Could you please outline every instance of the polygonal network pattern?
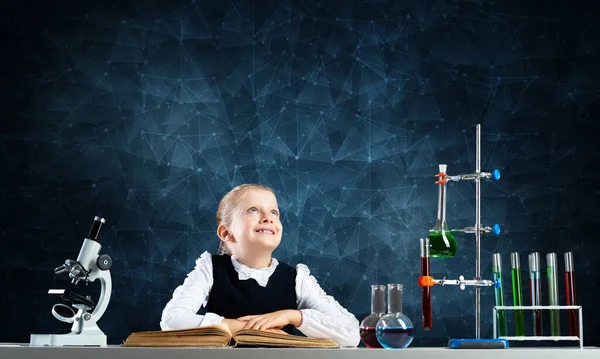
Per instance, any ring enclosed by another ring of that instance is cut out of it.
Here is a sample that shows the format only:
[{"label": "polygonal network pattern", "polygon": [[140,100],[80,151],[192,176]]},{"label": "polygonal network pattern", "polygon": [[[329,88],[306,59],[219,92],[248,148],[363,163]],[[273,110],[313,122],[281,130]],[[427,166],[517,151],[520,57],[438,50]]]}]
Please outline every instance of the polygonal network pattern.
[{"label": "polygonal network pattern", "polygon": [[[521,266],[526,269],[528,252],[557,252],[560,266],[564,251],[574,251],[587,334],[600,326],[594,300],[598,293],[598,246],[594,237],[598,189],[589,184],[598,177],[597,128],[590,120],[598,111],[598,25],[584,9],[570,3],[540,8],[526,2],[446,1],[142,1],[55,3],[38,15],[13,8],[14,59],[1,96],[7,109],[1,140],[3,167],[2,214],[7,219],[0,244],[5,282],[12,291],[1,295],[5,318],[16,324],[0,330],[0,341],[29,341],[29,334],[70,331],[51,316],[47,288],[70,286],[66,277],[53,276],[52,270],[68,258],[75,258],[95,214],[108,220],[101,234],[103,251],[113,257],[113,298],[100,325],[115,344],[134,331],[157,330],[162,309],[203,251],[217,252],[215,213],[219,200],[230,188],[243,183],[260,183],[276,190],[284,228],[283,242],[274,254],[281,262],[307,264],[325,291],[362,320],[370,311],[370,284],[403,283],[403,309],[417,327],[414,345],[445,345],[448,339],[475,336],[475,298],[473,288],[433,287],[433,330],[421,330],[421,293],[416,281],[419,275],[419,241],[436,222],[438,191],[434,182],[438,164],[447,164],[450,175],[475,172],[475,124],[482,124],[481,170],[501,169],[502,179],[482,181],[481,224],[503,226],[500,236],[484,235],[481,250],[481,276],[491,280],[491,254],[502,253],[505,276],[505,300],[511,305],[510,252],[521,252]],[[449,227],[457,229],[475,225],[475,188],[472,182],[449,183],[447,213]],[[459,251],[453,259],[432,259],[432,276],[453,278],[475,276],[475,235],[459,234]],[[491,338],[493,289],[482,289],[481,334]],[[73,290],[98,292],[97,283]],[[598,339],[586,335],[586,344]]]}]

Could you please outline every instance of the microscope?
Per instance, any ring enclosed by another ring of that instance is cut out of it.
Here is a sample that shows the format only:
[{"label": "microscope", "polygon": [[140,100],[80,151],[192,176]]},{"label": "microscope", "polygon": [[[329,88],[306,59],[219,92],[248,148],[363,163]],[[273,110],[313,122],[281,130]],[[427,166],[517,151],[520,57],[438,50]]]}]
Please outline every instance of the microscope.
[{"label": "microscope", "polygon": [[88,235],[84,240],[76,261],[68,258],[63,265],[54,269],[55,274],[68,273],[71,283],[76,285],[81,281],[87,284],[96,280],[100,280],[101,290],[98,303],[94,303],[90,296],[84,296],[73,292],[67,289],[50,289],[47,293],[58,297],[62,302],[54,305],[51,312],[56,319],[68,323],[72,323],[71,332],[66,334],[32,334],[30,340],[30,346],[98,346],[105,347],[107,343],[106,336],[97,325],[97,321],[102,317],[108,305],[112,289],[110,270],[112,263],[111,257],[105,254],[99,255],[101,247],[98,237],[101,227],[105,222],[104,218],[96,216],[94,220]]}]

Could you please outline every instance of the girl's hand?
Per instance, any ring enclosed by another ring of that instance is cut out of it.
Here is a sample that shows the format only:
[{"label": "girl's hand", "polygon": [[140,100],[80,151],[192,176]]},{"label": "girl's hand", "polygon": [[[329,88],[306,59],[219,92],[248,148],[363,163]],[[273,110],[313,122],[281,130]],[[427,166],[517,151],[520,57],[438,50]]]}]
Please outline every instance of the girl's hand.
[{"label": "girl's hand", "polygon": [[296,310],[281,310],[275,312],[259,315],[251,315],[238,318],[237,320],[240,321],[246,322],[243,329],[249,329],[264,330],[276,328],[276,329],[280,329],[289,324],[291,324],[297,327],[301,325],[302,321],[302,315],[300,311]]}]

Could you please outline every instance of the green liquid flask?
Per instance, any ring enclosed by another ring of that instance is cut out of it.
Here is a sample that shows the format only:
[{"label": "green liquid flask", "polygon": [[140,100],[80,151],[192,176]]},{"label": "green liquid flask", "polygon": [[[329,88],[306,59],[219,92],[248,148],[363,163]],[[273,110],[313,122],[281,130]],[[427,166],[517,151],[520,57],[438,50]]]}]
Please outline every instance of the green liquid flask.
[{"label": "green liquid flask", "polygon": [[439,185],[438,194],[438,205],[437,220],[435,226],[429,232],[428,238],[430,245],[430,256],[438,258],[448,258],[452,257],[456,254],[458,247],[453,234],[448,228],[446,221],[446,173],[447,165],[439,165],[439,180],[435,183]]},{"label": "green liquid flask", "polygon": [[[496,306],[504,306],[504,297],[503,293],[502,280],[502,271],[501,258],[500,253],[494,253],[493,256],[493,271],[494,281],[498,283],[495,287],[495,296]],[[508,336],[507,331],[506,311],[502,310],[497,310],[497,321],[499,336],[503,337]]]},{"label": "green liquid flask", "polygon": [[[512,281],[513,303],[514,306],[523,306],[522,281],[520,267],[520,262],[519,253],[515,252],[511,254],[511,273]],[[516,330],[516,336],[525,336],[524,310],[514,310],[514,314]]]}]

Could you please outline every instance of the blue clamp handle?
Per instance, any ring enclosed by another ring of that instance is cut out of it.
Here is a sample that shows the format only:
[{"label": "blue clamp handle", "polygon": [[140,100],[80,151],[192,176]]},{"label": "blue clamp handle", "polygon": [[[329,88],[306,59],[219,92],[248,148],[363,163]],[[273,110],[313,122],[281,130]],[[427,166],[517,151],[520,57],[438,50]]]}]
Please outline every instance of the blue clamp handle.
[{"label": "blue clamp handle", "polygon": [[499,180],[501,178],[500,171],[497,169],[496,169],[492,171],[492,178],[495,180]]},{"label": "blue clamp handle", "polygon": [[499,235],[501,231],[501,228],[499,224],[494,224],[492,227],[492,232],[497,235]]},{"label": "blue clamp handle", "polygon": [[498,278],[494,280],[494,288],[496,288],[497,289],[502,287],[501,280]]}]

